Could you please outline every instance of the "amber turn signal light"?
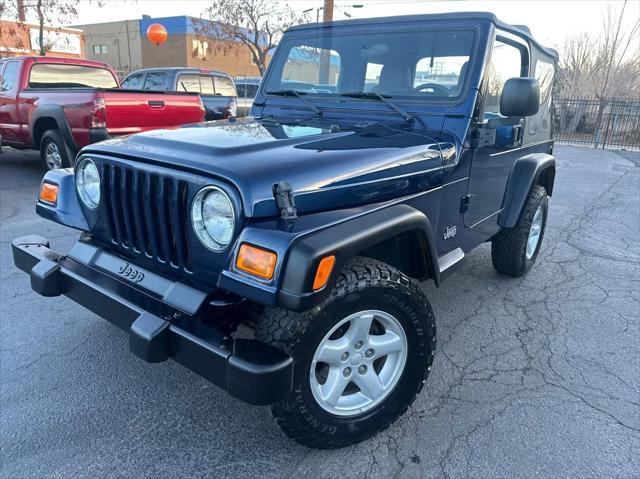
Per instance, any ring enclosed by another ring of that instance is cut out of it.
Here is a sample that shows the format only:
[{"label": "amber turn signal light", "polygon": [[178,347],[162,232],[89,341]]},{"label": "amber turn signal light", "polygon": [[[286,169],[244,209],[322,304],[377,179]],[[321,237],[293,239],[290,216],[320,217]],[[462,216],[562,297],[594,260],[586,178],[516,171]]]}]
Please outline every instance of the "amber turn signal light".
[{"label": "amber turn signal light", "polygon": [[236,267],[240,270],[264,279],[271,280],[273,277],[277,260],[277,255],[273,252],[243,243],[239,250],[236,262]]},{"label": "amber turn signal light", "polygon": [[59,188],[59,186],[54,184],[50,183],[43,182],[41,185],[39,195],[39,199],[44,202],[52,204],[56,204]]},{"label": "amber turn signal light", "polygon": [[327,283],[335,263],[335,255],[331,255],[329,256],[325,256],[320,262],[318,266],[313,284],[313,290],[316,291],[323,288]]}]

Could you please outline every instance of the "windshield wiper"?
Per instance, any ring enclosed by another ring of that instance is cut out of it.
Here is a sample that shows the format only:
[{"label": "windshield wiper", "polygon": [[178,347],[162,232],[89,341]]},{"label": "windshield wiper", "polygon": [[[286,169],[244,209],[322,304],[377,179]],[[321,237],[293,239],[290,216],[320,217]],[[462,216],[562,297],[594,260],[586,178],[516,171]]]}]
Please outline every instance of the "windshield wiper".
[{"label": "windshield wiper", "polygon": [[408,122],[412,122],[415,120],[414,116],[409,113],[401,107],[396,104],[388,99],[390,97],[375,92],[371,92],[361,91],[359,92],[349,92],[341,93],[340,96],[347,97],[366,99],[370,99],[377,100],[385,104],[398,113]]},{"label": "windshield wiper", "polygon": [[283,96],[296,97],[304,101],[306,104],[313,112],[319,116],[322,116],[323,112],[309,100],[303,96],[307,93],[292,89],[283,89],[281,90],[269,91],[265,93],[268,95],[272,95]]}]

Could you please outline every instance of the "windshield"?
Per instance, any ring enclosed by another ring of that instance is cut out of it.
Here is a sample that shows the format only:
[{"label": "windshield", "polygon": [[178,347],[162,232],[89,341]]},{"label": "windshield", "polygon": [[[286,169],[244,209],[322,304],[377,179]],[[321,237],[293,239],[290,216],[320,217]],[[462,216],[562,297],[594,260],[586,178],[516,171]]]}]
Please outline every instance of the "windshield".
[{"label": "windshield", "polygon": [[50,64],[35,64],[31,69],[29,80],[29,88],[57,88],[80,87],[103,88],[117,88],[118,85],[113,75],[109,70],[95,67],[67,64]]},{"label": "windshield", "polygon": [[393,31],[362,32],[347,34],[322,35],[320,29],[305,36],[291,35],[283,40],[265,83],[264,92],[294,90],[311,95],[339,95],[343,93],[371,92],[390,97],[404,97],[408,99],[429,99],[445,101],[460,97],[464,92],[469,60],[474,44],[474,34],[471,30],[443,30]]}]

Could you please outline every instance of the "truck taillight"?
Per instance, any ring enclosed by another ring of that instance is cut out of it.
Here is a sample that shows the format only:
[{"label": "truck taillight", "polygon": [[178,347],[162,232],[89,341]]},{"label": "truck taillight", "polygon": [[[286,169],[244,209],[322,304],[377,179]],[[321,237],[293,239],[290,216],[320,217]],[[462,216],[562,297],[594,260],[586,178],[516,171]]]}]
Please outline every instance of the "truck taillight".
[{"label": "truck taillight", "polygon": [[92,109],[90,113],[90,128],[106,128],[106,110],[105,105],[104,98],[101,97],[94,100]]}]

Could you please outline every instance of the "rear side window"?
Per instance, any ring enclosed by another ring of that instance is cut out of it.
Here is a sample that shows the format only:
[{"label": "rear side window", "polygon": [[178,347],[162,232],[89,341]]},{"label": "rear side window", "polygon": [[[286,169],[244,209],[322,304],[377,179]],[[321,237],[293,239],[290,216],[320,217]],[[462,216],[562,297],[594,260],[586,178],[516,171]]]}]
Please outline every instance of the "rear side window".
[{"label": "rear side window", "polygon": [[201,93],[200,80],[200,76],[195,74],[182,74],[178,76],[177,83],[177,91],[186,92],[190,92]]},{"label": "rear side window", "polygon": [[488,76],[487,94],[484,108],[485,110],[485,119],[498,118],[503,117],[500,113],[500,100],[504,85],[508,79],[521,76],[523,63],[522,51],[513,45],[496,40],[493,50],[489,67]]},{"label": "rear side window", "polygon": [[536,65],[535,76],[539,83],[540,87],[540,106],[547,105],[550,101],[554,79],[555,68],[553,64],[542,60],[538,60]]},{"label": "rear side window", "polygon": [[13,91],[17,83],[18,76],[19,70],[19,66],[18,62],[8,62],[0,80],[0,92]]},{"label": "rear side window", "polygon": [[118,84],[110,71],[102,68],[67,64],[34,64],[31,69],[29,79],[29,88],[70,88],[79,87],[102,88],[117,88]]},{"label": "rear side window", "polygon": [[234,83],[230,78],[221,76],[213,76],[215,94],[218,95],[235,97],[237,95]]},{"label": "rear side window", "polygon": [[143,89],[145,90],[158,91],[167,91],[168,76],[168,72],[149,72],[147,74]]},{"label": "rear side window", "polygon": [[201,93],[207,95],[212,95],[215,93],[213,81],[213,77],[211,76],[205,75],[201,75],[200,77],[200,81]]},{"label": "rear side window", "polygon": [[122,88],[133,89],[142,89],[143,85],[144,78],[144,74],[139,73],[131,75],[124,80],[122,84]]},{"label": "rear side window", "polygon": [[248,98],[255,98],[258,89],[258,85],[254,84],[246,84],[246,88],[245,97]]}]

